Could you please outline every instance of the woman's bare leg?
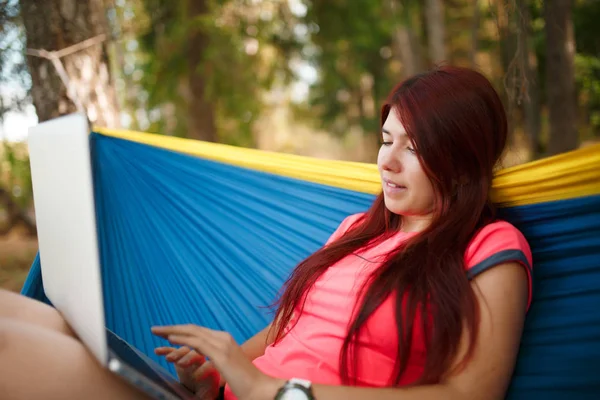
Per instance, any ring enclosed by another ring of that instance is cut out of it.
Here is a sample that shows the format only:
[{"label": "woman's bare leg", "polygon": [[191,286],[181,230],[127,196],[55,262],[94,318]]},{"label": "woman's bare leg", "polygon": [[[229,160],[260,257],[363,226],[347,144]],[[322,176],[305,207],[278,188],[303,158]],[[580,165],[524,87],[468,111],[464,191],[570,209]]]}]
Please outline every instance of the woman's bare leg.
[{"label": "woman's bare leg", "polygon": [[42,399],[46,400],[71,399],[82,399],[93,400],[98,399],[131,400],[149,398],[102,367],[81,343],[73,338],[53,330],[12,319],[0,318],[0,391],[4,400],[19,400]]},{"label": "woman's bare leg", "polygon": [[0,289],[0,318],[5,318],[41,326],[74,337],[74,333],[57,310],[41,302],[16,293]]}]

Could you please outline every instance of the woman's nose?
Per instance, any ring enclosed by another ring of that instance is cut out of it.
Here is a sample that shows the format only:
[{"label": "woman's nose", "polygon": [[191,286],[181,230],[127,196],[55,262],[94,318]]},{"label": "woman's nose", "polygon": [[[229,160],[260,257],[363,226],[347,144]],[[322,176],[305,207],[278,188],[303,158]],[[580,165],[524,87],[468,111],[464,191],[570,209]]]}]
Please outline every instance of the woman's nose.
[{"label": "woman's nose", "polygon": [[382,165],[382,169],[387,171],[394,172],[400,172],[402,168],[402,164],[396,152],[389,148],[382,156],[382,160],[381,161]]}]

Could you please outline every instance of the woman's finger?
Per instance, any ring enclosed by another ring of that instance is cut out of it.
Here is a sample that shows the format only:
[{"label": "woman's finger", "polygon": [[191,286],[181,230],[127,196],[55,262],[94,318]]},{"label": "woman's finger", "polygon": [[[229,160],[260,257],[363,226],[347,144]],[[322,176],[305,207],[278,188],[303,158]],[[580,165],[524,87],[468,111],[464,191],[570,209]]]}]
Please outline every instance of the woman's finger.
[{"label": "woman's finger", "polygon": [[150,329],[155,335],[160,336],[165,338],[172,334],[183,335],[193,335],[197,334],[199,330],[203,330],[200,327],[192,324],[185,325],[161,326],[155,326]]},{"label": "woman's finger", "polygon": [[200,353],[208,355],[210,357],[204,350],[203,347],[207,347],[202,345],[202,340],[197,338],[197,337],[185,335],[180,335],[172,334],[167,336],[167,340],[172,344],[184,346],[187,346],[191,348],[197,349]]},{"label": "woman's finger", "polygon": [[151,327],[152,333],[160,337],[167,338],[171,335],[187,336],[202,337],[208,338],[209,337],[217,337],[220,335],[225,334],[225,332],[216,331],[211,329],[191,324],[185,325],[161,326]]},{"label": "woman's finger", "polygon": [[[230,334],[192,325],[177,325],[179,326],[153,327],[152,332],[157,335],[165,338],[174,345],[187,346],[210,359],[210,363],[214,365],[214,372],[207,368],[204,373],[197,371],[194,375],[194,381],[199,382],[195,377],[202,378],[216,376],[220,375],[229,384],[234,393],[238,395],[248,393],[257,380],[267,377],[250,361]],[[201,379],[203,383],[212,379]]]},{"label": "woman's finger", "polygon": [[218,374],[214,366],[211,362],[206,362],[192,373],[192,377],[194,381],[199,382],[197,381],[201,381],[209,376],[214,372],[214,373]]},{"label": "woman's finger", "polygon": [[167,339],[168,339],[170,343],[177,345],[187,346],[195,349],[198,353],[202,354],[208,358],[214,360],[222,357],[222,352],[217,343],[216,344],[213,340],[207,339],[203,335],[197,336],[173,335],[169,335]]},{"label": "woman's finger", "polygon": [[192,350],[180,359],[177,363],[179,366],[184,367],[188,367],[192,365],[200,366],[201,365],[205,362],[205,357],[197,353],[196,351]]},{"label": "woman's finger", "polygon": [[231,335],[225,332],[217,331],[194,325],[175,325],[177,326],[155,327],[152,328],[152,332],[159,336],[165,337],[171,344],[176,345],[186,346],[193,349],[214,361],[217,367],[219,367],[220,362],[224,362],[231,354],[231,350],[239,347]]},{"label": "woman's finger", "polygon": [[188,354],[191,350],[190,348],[186,346],[182,346],[169,354],[165,357],[167,361],[171,362],[175,362],[179,361],[182,357]]},{"label": "woman's finger", "polygon": [[[211,346],[217,346],[222,347],[223,344],[229,344],[232,340],[231,335],[226,332],[217,331],[196,325],[189,324],[187,325],[164,326],[156,327],[152,327],[152,332],[156,335],[164,338],[174,343],[171,339],[171,337],[179,337],[179,341],[184,337],[190,337],[191,340],[196,339],[207,343]],[[200,353],[205,354],[204,352],[200,351]]]},{"label": "woman's finger", "polygon": [[174,347],[164,346],[160,347],[158,347],[154,349],[155,354],[160,356],[164,356],[176,350]]}]

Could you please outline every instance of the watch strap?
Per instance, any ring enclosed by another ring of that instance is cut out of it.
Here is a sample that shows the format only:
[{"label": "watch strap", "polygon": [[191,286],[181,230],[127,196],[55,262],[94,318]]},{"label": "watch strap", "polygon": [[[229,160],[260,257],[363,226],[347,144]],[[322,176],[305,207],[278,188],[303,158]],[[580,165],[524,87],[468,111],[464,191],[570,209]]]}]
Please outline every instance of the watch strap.
[{"label": "watch strap", "polygon": [[288,380],[289,383],[301,385],[308,389],[311,389],[312,385],[312,382],[308,380],[299,378],[290,378],[292,379]]},{"label": "watch strap", "polygon": [[280,388],[276,396],[275,395],[275,400],[286,400],[286,392],[288,392],[292,389],[300,390],[305,396],[305,400],[315,400],[312,389],[312,385],[311,381],[299,378],[291,378]]}]

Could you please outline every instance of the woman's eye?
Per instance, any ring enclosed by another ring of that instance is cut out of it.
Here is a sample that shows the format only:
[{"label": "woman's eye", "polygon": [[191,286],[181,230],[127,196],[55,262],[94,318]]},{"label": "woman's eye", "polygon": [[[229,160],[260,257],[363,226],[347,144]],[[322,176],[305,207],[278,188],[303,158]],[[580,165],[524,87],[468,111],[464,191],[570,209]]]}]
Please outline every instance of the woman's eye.
[{"label": "woman's eye", "polygon": [[415,149],[411,147],[407,147],[407,150],[410,152],[414,154],[415,152],[416,154],[416,150]]},{"label": "woman's eye", "polygon": [[388,141],[381,141],[381,145],[385,146],[389,146],[392,145],[392,142]]}]

